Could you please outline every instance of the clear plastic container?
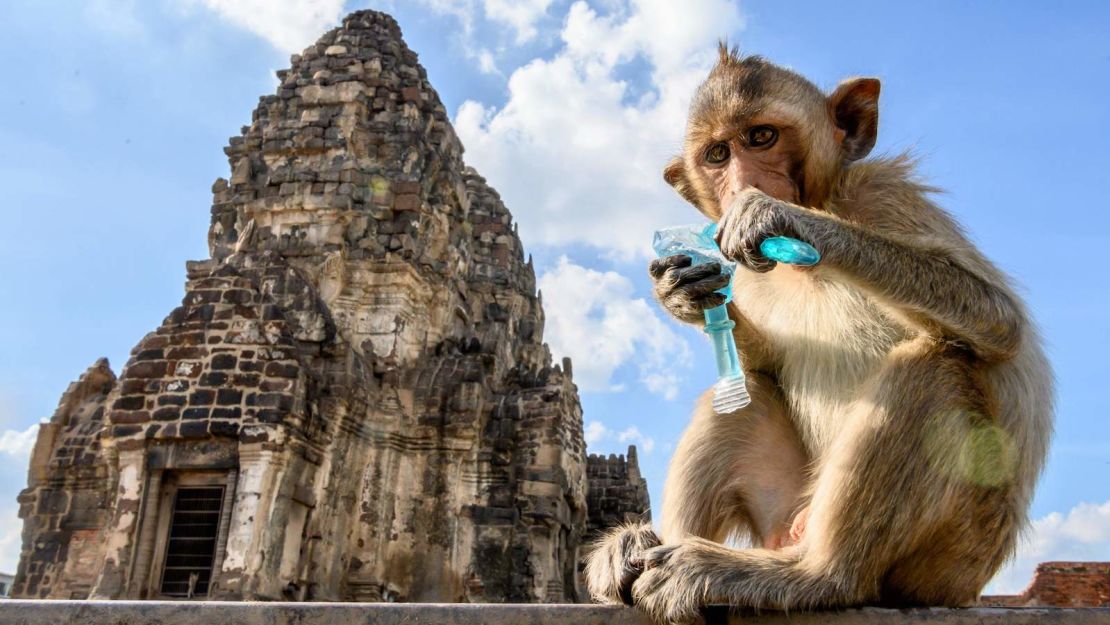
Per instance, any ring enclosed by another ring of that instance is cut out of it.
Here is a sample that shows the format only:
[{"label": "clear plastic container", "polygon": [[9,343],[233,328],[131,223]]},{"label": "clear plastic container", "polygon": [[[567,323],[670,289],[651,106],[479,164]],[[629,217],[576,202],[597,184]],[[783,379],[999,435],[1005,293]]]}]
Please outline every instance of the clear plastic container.
[{"label": "clear plastic container", "polygon": [[[740,410],[751,402],[732,331],[735,325],[727,314],[727,303],[732,300],[731,278],[737,265],[723,256],[715,241],[717,223],[677,226],[659,230],[654,234],[653,249],[659,257],[681,254],[691,256],[693,266],[716,261],[730,278],[729,285],[717,291],[725,296],[725,303],[704,311],[706,332],[713,345],[719,381],[714,385],[713,407],[717,413],[724,414]],[[761,244],[760,251],[769,259],[784,263],[809,266],[818,263],[820,256],[813,247],[801,241],[785,237],[770,237]]]}]

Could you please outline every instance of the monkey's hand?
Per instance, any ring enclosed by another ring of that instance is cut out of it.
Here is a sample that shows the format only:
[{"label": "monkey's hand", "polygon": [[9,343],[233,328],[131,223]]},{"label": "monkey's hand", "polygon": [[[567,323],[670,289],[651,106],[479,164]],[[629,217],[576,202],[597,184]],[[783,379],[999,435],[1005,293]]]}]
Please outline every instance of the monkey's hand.
[{"label": "monkey's hand", "polygon": [[769,237],[784,236],[812,243],[805,233],[805,210],[778,200],[754,188],[749,188],[740,192],[725,212],[719,223],[716,239],[723,255],[761,274],[775,268],[776,262],[765,257],[760,250],[760,245]]},{"label": "monkey's hand", "polygon": [[653,283],[654,295],[666,311],[679,320],[687,323],[696,324],[704,321],[703,311],[724,304],[725,296],[716,292],[729,284],[729,276],[723,273],[720,263],[705,263],[693,267],[691,257],[679,254],[653,260],[648,267]]},{"label": "monkey's hand", "polygon": [[632,560],[641,556],[645,550],[659,546],[662,542],[649,525],[629,523],[612,529],[596,542],[594,549],[588,557],[585,570],[588,589],[593,599],[606,603],[622,603],[632,606],[632,586],[643,570],[641,566],[631,564]]}]

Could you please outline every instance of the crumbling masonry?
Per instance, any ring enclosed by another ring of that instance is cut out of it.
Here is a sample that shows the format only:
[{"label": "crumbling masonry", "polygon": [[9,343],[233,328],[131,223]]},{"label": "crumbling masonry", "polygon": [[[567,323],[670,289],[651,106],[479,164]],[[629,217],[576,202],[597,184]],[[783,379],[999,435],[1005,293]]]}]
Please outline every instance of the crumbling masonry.
[{"label": "crumbling masonry", "polygon": [[576,570],[588,524],[641,515],[649,502],[634,460],[597,459],[599,492],[590,493],[579,400],[568,361],[554,367],[542,336],[544,319],[531,262],[526,260],[511,217],[495,191],[461,161],[462,148],[434,91],[391,17],[364,10],[353,14],[279,73],[278,93],[261,98],[250,125],[226,149],[232,176],[215,182],[208,260],[188,263],[184,302],[134,348],[118,379],[102,359],[66,390],[54,418],[40,430],[21,504],[23,551],[12,594],[21,597],[80,598],[206,597],[232,599],[451,601],[584,601]]},{"label": "crumbling masonry", "polygon": [[607,456],[592,454],[587,458],[587,474],[589,486],[587,494],[588,526],[593,529],[602,529],[612,527],[630,521],[645,521],[651,519],[646,505],[649,499],[646,482],[640,475],[636,446],[629,446],[627,456],[611,454]]}]

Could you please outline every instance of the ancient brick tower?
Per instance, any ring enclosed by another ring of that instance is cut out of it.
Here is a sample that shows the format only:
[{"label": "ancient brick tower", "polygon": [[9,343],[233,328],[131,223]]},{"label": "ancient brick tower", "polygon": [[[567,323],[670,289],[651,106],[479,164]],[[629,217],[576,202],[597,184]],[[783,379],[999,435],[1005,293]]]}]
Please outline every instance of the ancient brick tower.
[{"label": "ancient brick tower", "polygon": [[647,503],[649,499],[646,482],[640,475],[636,447],[628,446],[627,456],[611,454],[607,456],[590,454],[587,459],[588,494],[587,492],[588,529],[592,530],[608,528],[629,520],[650,520]]},{"label": "ancient brick tower", "polygon": [[[575,574],[587,520],[587,481],[581,410],[568,362],[554,366],[542,338],[543,314],[533,274],[506,208],[478,174],[463,165],[461,146],[434,91],[391,17],[366,10],[353,14],[281,72],[278,94],[261,98],[250,125],[226,147],[232,174],[214,184],[209,260],[189,263],[184,302],[137,345],[118,379],[101,360],[67,390],[52,421],[41,428],[21,502],[24,546],[13,593],[23,597],[102,598],[198,597],[327,600],[465,601],[573,601],[583,599]],[[648,504],[637,473],[642,496],[605,513],[639,514]]]}]

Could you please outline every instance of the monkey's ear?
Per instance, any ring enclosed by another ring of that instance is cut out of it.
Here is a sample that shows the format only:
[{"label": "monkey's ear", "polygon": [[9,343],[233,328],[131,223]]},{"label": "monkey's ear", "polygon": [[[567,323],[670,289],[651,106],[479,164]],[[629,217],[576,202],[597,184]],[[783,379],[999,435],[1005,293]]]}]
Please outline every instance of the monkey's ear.
[{"label": "monkey's ear", "polygon": [[880,90],[880,80],[873,78],[856,78],[843,81],[828,98],[829,108],[835,123],[845,134],[842,144],[844,158],[849,161],[863,159],[876,144],[878,121],[878,101]]},{"label": "monkey's ear", "polygon": [[684,159],[680,156],[676,156],[671,159],[664,169],[663,176],[664,180],[676,190],[686,201],[697,206],[696,195],[692,186],[686,175]]}]

